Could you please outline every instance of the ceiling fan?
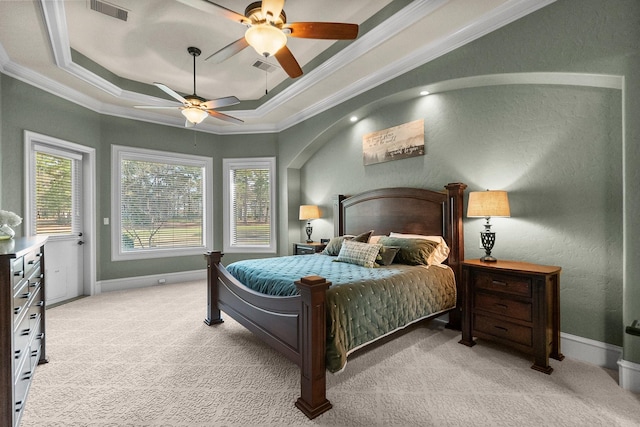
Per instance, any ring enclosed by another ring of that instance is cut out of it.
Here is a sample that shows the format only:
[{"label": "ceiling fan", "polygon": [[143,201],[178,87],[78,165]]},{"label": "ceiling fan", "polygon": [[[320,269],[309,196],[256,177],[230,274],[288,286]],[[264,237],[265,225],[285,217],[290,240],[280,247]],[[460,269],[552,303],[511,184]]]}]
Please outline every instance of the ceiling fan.
[{"label": "ceiling fan", "polygon": [[242,15],[208,0],[177,0],[181,2],[205,11],[213,11],[221,14],[227,18],[240,23],[248,27],[243,37],[233,42],[206,58],[221,62],[238,53],[246,47],[251,46],[255,49],[257,53],[266,57],[274,56],[290,77],[295,78],[303,74],[302,69],[293,55],[286,45],[288,37],[337,40],[351,40],[357,37],[359,28],[357,24],[324,22],[297,22],[287,23],[286,15],[283,9],[285,0],[266,0],[254,2],[249,4]]},{"label": "ceiling fan", "polygon": [[201,54],[201,50],[196,47],[188,47],[187,52],[193,56],[193,95],[182,96],[167,86],[161,83],[155,83],[153,84],[175,99],[182,103],[182,106],[135,106],[135,108],[150,109],[171,109],[175,108],[179,109],[186,118],[185,127],[192,127],[200,123],[209,115],[228,122],[235,123],[243,123],[243,120],[227,115],[215,110],[217,108],[238,104],[240,101],[234,96],[223,97],[211,100],[206,100],[196,94],[196,57]]}]

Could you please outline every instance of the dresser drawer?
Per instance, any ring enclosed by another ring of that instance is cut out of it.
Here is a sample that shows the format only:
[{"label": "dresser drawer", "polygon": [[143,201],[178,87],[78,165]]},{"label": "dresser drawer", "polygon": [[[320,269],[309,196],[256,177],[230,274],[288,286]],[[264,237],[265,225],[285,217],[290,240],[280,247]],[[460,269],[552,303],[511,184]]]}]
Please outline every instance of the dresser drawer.
[{"label": "dresser drawer", "polygon": [[532,319],[532,304],[529,302],[522,302],[500,297],[500,296],[493,294],[487,294],[479,292],[475,295],[474,308],[509,317],[530,322]]},{"label": "dresser drawer", "polygon": [[512,275],[496,274],[492,274],[481,272],[477,272],[474,278],[474,286],[479,289],[501,292],[528,297],[531,296],[532,283],[530,278]]},{"label": "dresser drawer", "polygon": [[12,283],[14,288],[19,286],[20,282],[24,277],[24,268],[23,257],[19,257],[11,261],[11,269]]},{"label": "dresser drawer", "polygon": [[14,290],[13,309],[14,321],[14,325],[17,325],[27,309],[27,305],[32,294],[30,291],[27,281],[23,281],[18,288]]},{"label": "dresser drawer", "polygon": [[24,257],[24,266],[25,276],[30,275],[35,268],[39,267],[40,263],[40,259],[41,253],[38,249],[28,253]]},{"label": "dresser drawer", "polygon": [[29,289],[33,292],[40,287],[41,280],[43,276],[41,269],[41,265],[39,261],[38,261],[31,270],[28,275],[25,275],[26,279],[29,283]]},{"label": "dresser drawer", "polygon": [[488,335],[520,344],[527,347],[532,347],[533,342],[532,333],[532,328],[508,322],[488,316],[476,314],[474,316],[474,330]]}]

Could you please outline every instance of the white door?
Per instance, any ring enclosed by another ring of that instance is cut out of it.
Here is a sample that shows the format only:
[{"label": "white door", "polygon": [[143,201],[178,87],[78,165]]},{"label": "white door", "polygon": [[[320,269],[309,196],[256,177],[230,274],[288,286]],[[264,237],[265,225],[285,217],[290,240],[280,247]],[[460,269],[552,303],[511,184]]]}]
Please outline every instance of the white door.
[{"label": "white door", "polygon": [[85,153],[75,150],[71,143],[62,144],[51,138],[36,137],[32,134],[28,145],[27,187],[28,201],[25,218],[27,234],[47,235],[48,239],[45,248],[45,266],[46,288],[45,297],[46,305],[58,303],[86,294],[91,294],[90,287],[85,285],[85,242],[84,223],[86,222],[84,180],[87,170]]}]

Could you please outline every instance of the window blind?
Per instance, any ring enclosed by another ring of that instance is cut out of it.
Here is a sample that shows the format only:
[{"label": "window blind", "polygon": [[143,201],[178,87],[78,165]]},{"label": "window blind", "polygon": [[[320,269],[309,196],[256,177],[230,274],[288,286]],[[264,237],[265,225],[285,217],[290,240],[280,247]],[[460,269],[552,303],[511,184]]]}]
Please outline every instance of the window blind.
[{"label": "window blind", "polygon": [[121,162],[120,196],[121,232],[121,251],[126,252],[159,248],[204,247],[204,218],[203,181],[205,173],[204,167],[124,158]]},{"label": "window blind", "polygon": [[245,246],[270,246],[272,237],[271,232],[271,193],[270,168],[246,168],[238,167],[230,169],[231,223],[231,244]]}]

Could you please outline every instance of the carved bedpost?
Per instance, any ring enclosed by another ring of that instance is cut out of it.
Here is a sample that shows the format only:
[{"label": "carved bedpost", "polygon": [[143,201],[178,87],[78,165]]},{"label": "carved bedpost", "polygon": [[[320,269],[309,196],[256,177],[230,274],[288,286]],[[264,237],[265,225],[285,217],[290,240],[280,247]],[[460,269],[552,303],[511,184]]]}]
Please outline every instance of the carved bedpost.
[{"label": "carved bedpost", "polygon": [[301,337],[303,341],[301,345],[301,395],[294,405],[299,409],[310,419],[314,418],[332,408],[332,404],[326,399],[326,369],[325,364],[326,342],[326,291],[331,284],[321,277],[317,276],[308,276],[295,283],[300,292],[301,300]]},{"label": "carved bedpost", "polygon": [[220,251],[214,251],[210,252],[206,252],[204,256],[207,262],[207,316],[204,321],[204,323],[210,326],[214,324],[223,323],[218,306],[218,271],[217,266],[220,262],[223,255]]},{"label": "carved bedpost", "polygon": [[463,305],[463,300],[462,262],[464,259],[464,234],[463,227],[464,191],[468,185],[461,183],[450,183],[445,186],[447,190],[449,202],[447,212],[449,216],[447,223],[452,225],[448,231],[451,243],[451,250],[448,259],[448,264],[453,270],[455,274],[457,290],[457,308],[449,313],[449,319],[448,328],[459,330],[461,326],[461,312]]}]

